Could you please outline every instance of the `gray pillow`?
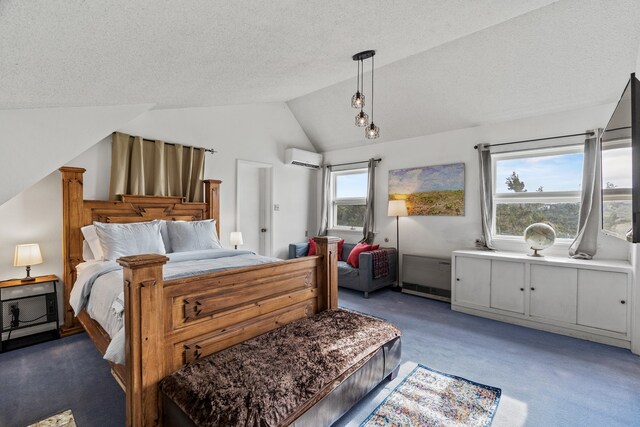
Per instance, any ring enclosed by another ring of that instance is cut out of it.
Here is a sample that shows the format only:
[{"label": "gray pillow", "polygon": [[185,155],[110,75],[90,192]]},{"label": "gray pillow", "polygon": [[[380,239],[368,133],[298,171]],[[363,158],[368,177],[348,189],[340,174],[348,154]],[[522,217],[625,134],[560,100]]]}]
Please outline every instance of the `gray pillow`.
[{"label": "gray pillow", "polygon": [[126,256],[144,254],[164,254],[166,253],[160,232],[160,221],[153,221],[151,222],[146,222],[122,224],[94,222],[96,228],[96,232],[106,260],[115,260],[121,257]]},{"label": "gray pillow", "polygon": [[202,221],[169,221],[166,223],[173,252],[183,252],[208,249],[217,249],[222,248],[218,238],[215,225],[215,220],[204,220]]},{"label": "gray pillow", "polygon": [[166,253],[172,253],[173,251],[171,244],[170,238],[169,237],[167,223],[170,221],[164,220],[158,220],[160,223],[160,230],[163,243],[165,247]]}]

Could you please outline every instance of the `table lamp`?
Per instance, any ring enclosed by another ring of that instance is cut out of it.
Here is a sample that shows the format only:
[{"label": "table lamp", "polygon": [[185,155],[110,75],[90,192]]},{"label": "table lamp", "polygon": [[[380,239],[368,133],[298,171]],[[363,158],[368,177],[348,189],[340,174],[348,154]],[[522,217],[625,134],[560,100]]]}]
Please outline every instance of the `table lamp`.
[{"label": "table lamp", "polygon": [[43,261],[39,245],[40,244],[34,243],[32,244],[26,244],[16,245],[14,257],[14,266],[18,267],[21,266],[26,266],[26,277],[20,280],[23,282],[32,281],[36,279],[30,276],[31,265],[41,264]]},{"label": "table lamp", "polygon": [[236,232],[231,232],[230,237],[230,244],[235,246],[236,251],[238,246],[239,245],[243,245],[243,242],[242,233],[238,231],[234,231]]},{"label": "table lamp", "polygon": [[396,218],[397,237],[396,242],[397,255],[396,266],[398,277],[398,287],[402,286],[401,285],[401,277],[399,267],[400,252],[399,251],[399,216],[408,216],[407,206],[405,200],[390,200],[388,204],[388,216],[395,216]]}]

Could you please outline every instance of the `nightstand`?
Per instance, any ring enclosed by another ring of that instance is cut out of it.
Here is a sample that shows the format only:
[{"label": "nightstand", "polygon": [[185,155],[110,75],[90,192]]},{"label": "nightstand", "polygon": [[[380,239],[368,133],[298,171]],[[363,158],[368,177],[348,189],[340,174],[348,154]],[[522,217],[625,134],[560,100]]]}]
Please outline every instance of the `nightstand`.
[{"label": "nightstand", "polygon": [[53,275],[35,277],[35,280],[24,282],[19,279],[13,279],[0,282],[0,317],[1,321],[0,346],[0,352],[42,342],[60,337],[59,330],[58,305],[57,300],[57,286],[59,278]]}]

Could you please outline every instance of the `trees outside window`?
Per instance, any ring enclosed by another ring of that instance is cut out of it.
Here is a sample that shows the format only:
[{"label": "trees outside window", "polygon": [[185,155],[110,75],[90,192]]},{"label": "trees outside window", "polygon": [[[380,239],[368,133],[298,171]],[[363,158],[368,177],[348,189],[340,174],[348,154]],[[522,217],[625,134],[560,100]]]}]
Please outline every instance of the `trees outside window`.
[{"label": "trees outside window", "polygon": [[366,210],[366,201],[368,172],[366,168],[360,169],[337,171],[331,173],[332,197],[332,207],[330,215],[330,228],[335,229],[345,229],[361,231],[364,223],[364,218]]},{"label": "trees outside window", "polygon": [[603,230],[622,238],[626,238],[627,233],[632,229],[632,164],[627,160],[632,157],[630,142],[629,140],[603,142],[602,153],[603,212]]},{"label": "trees outside window", "polygon": [[582,180],[582,146],[533,150],[497,154],[493,156],[494,182],[494,235],[506,237],[521,237],[528,226],[537,222],[546,223],[553,227],[559,239],[574,239],[577,233],[580,205],[580,188]]}]

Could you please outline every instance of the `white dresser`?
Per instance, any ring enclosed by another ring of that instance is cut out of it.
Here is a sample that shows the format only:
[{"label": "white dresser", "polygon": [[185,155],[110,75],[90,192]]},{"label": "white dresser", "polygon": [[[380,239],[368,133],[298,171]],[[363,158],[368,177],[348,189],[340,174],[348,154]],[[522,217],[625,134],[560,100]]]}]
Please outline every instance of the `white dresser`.
[{"label": "white dresser", "polygon": [[451,304],[453,310],[534,328],[604,343],[630,349],[632,267],[629,262],[618,260],[581,260],[553,257],[531,257],[519,253],[470,250],[461,250],[452,252],[452,291]]}]

